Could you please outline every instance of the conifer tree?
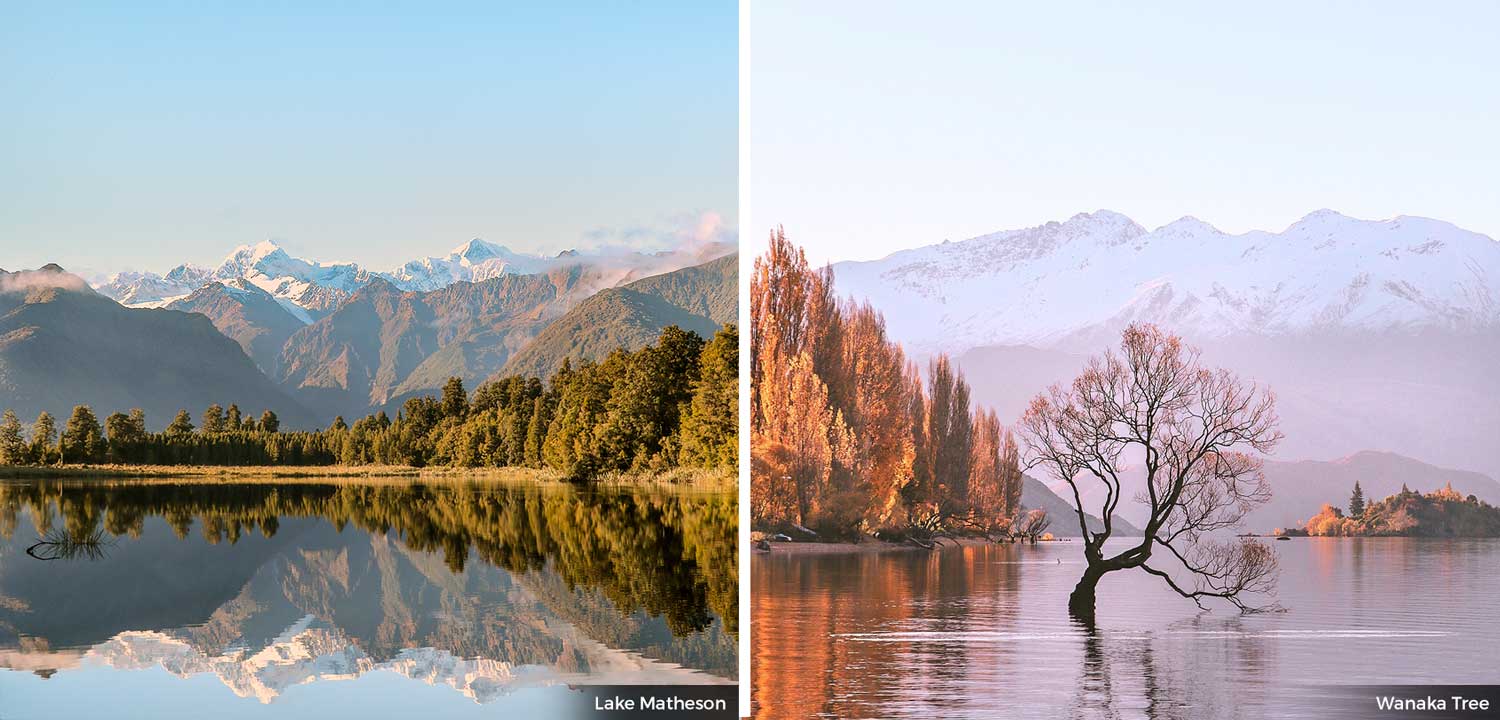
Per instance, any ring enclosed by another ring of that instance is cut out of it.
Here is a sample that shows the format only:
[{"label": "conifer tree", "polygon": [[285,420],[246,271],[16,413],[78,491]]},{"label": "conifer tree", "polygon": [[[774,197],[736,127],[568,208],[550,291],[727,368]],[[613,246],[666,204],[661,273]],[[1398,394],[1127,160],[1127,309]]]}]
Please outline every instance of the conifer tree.
[{"label": "conifer tree", "polygon": [[34,422],[31,433],[31,452],[35,461],[44,464],[49,463],[54,453],[58,435],[55,421],[49,412],[42,411]]},{"label": "conifer tree", "polygon": [[207,407],[202,415],[201,432],[207,434],[225,432],[225,419],[224,410],[221,405],[214,403]]},{"label": "conifer tree", "polygon": [[8,408],[0,418],[0,465],[14,465],[23,464],[26,460],[26,453],[25,440],[21,423],[16,414]]},{"label": "conifer tree", "polygon": [[442,413],[445,417],[461,419],[467,415],[468,407],[467,396],[461,379],[455,376],[449,378],[443,386],[441,399]]},{"label": "conifer tree", "polygon": [[188,412],[184,409],[179,412],[165,430],[166,434],[170,436],[179,436],[191,434],[195,429]]},{"label": "conifer tree", "polygon": [[1357,519],[1363,517],[1366,506],[1365,499],[1360,484],[1356,480],[1348,507],[1349,517]]},{"label": "conifer tree", "polygon": [[59,448],[62,461],[80,463],[95,462],[103,458],[104,442],[100,425],[91,408],[86,405],[77,405],[74,409],[60,437]]}]

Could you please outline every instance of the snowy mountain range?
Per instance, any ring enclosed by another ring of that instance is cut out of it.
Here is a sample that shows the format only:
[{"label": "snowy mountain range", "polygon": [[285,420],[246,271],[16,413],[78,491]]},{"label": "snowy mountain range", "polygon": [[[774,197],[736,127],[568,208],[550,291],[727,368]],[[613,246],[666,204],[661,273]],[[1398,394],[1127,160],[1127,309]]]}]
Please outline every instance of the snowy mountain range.
[{"label": "snowy mountain range", "polygon": [[1500,477],[1493,446],[1500,424],[1500,373],[1494,372],[1494,356],[1500,352],[1500,242],[1438,220],[1406,216],[1370,222],[1319,209],[1279,232],[1228,234],[1190,216],[1151,231],[1110,210],[1077,215],[1070,220],[901,251],[877,261],[837,263],[833,268],[838,294],[866,301],[885,315],[889,334],[916,356],[950,352],[971,385],[974,402],[995,409],[1005,423],[1015,422],[1035,395],[1054,382],[1071,382],[1090,357],[1118,343],[1120,330],[1132,321],[1150,321],[1186,338],[1212,367],[1225,367],[1276,392],[1283,439],[1274,459],[1329,461],[1371,450],[1398,454],[1430,465]]},{"label": "snowy mountain range", "polygon": [[388,279],[399,289],[409,291],[432,291],[459,282],[479,282],[509,274],[538,274],[563,266],[583,265],[606,270],[597,289],[707,261],[734,251],[734,244],[718,242],[672,251],[648,252],[604,248],[586,253],[570,250],[551,256],[516,252],[497,244],[475,239],[456,247],[444,256],[415,259],[389,272],[374,272],[353,263],[325,263],[292,257],[273,240],[237,247],[214,269],[184,263],[161,275],[150,272],[123,272],[108,276],[95,285],[98,292],[130,307],[164,307],[215,281],[238,287],[241,280],[269,294],[306,325],[331,311],[358,290],[378,277]]},{"label": "snowy mountain range", "polygon": [[987,345],[1021,345],[1072,350],[1091,349],[1133,320],[1162,323],[1193,339],[1362,331],[1414,333],[1429,330],[1487,333],[1500,329],[1500,242],[1435,219],[1403,216],[1381,221],[1358,220],[1327,209],[1313,212],[1279,233],[1259,231],[1230,235],[1190,216],[1150,231],[1120,213],[1102,210],[1039,226],[906,250],[876,261],[836,263],[834,269],[840,293],[867,299],[884,313],[893,335],[918,352],[957,351]]},{"label": "snowy mountain range", "polygon": [[181,678],[211,673],[237,695],[270,704],[289,688],[310,683],[356,679],[371,672],[386,671],[430,685],[450,688],[477,703],[488,703],[519,689],[574,684],[720,684],[728,681],[711,675],[645,657],[637,653],[610,648],[559,622],[557,631],[580,655],[589,672],[569,672],[550,665],[517,663],[481,657],[461,657],[440,648],[407,648],[386,661],[371,657],[340,630],[307,614],[261,647],[233,646],[213,655],[168,631],[126,631],[85,651],[77,661],[83,664],[98,664],[118,670],[142,670],[158,666]]}]

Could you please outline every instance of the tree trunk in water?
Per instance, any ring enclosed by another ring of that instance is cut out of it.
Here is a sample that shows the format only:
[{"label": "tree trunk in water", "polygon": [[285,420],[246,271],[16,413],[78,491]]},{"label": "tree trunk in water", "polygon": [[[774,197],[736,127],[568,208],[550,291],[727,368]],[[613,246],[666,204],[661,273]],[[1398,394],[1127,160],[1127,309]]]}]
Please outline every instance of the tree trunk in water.
[{"label": "tree trunk in water", "polygon": [[1069,597],[1068,607],[1070,616],[1089,625],[1093,624],[1095,617],[1096,586],[1104,574],[1104,570],[1091,562]]}]

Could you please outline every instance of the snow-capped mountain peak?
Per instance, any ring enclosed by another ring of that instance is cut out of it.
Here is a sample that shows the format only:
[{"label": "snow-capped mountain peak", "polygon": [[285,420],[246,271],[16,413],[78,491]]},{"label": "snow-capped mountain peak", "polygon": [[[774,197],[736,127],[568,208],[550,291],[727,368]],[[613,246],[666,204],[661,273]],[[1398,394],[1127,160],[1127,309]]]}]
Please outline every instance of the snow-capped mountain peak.
[{"label": "snow-capped mountain peak", "polygon": [[1189,238],[1222,235],[1226,234],[1215,227],[1193,216],[1185,216],[1151,232],[1152,235],[1163,237]]},{"label": "snow-capped mountain peak", "polygon": [[472,263],[480,262],[487,259],[513,254],[508,248],[487,242],[481,239],[475,238],[455,248],[450,252],[449,257],[453,257],[465,259]]},{"label": "snow-capped mountain peak", "polygon": [[1500,329],[1500,242],[1441,221],[1407,215],[1377,222],[1352,218],[1328,209],[1306,215],[1281,233],[1254,231],[1231,236],[1196,218],[1185,217],[1149,232],[1121,214],[1105,211],[1077,215],[1065,221],[902,251],[877,261],[840,263],[833,266],[840,293],[867,298],[885,314],[893,335],[918,351],[957,350],[984,345],[1021,344],[1048,347],[1099,339],[1131,321],[1148,319],[1197,338],[1338,331],[1416,331],[1428,328],[1473,331]]},{"label": "snow-capped mountain peak", "polygon": [[588,265],[599,270],[600,284],[595,289],[712,260],[735,249],[732,243],[651,253],[625,249],[566,250],[553,256],[515,251],[505,246],[476,238],[454,247],[447,255],[414,259],[385,274],[367,270],[353,263],[324,263],[294,257],[272,239],[238,246],[213,270],[187,264],[178,266],[164,276],[148,272],[116,273],[95,289],[101,293],[131,307],[163,307],[216,280],[243,289],[246,283],[266,292],[307,324],[330,312],[359,289],[382,277],[402,291],[433,291],[458,282],[481,282],[505,275],[538,274],[563,266]]}]

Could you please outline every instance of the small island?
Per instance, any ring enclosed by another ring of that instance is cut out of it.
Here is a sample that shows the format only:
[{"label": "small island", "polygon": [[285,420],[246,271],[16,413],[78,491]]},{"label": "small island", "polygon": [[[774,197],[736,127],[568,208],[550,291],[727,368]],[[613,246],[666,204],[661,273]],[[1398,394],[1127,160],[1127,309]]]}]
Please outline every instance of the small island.
[{"label": "small island", "polygon": [[1412,491],[1404,485],[1399,493],[1378,501],[1367,503],[1357,482],[1347,511],[1327,503],[1300,528],[1279,529],[1274,533],[1279,536],[1396,537],[1454,538],[1465,537],[1500,537],[1500,509],[1472,495],[1464,496],[1453,489],[1451,483],[1429,494]]}]

